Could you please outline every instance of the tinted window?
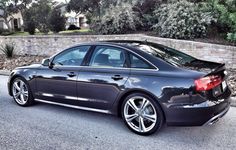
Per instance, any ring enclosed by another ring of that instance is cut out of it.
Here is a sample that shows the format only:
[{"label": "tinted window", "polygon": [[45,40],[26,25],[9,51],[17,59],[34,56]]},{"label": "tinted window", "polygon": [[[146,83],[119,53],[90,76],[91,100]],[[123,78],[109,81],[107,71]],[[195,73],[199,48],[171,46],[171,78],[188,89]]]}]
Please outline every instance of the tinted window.
[{"label": "tinted window", "polygon": [[121,49],[115,47],[105,46],[97,46],[95,49],[90,62],[90,66],[111,67],[124,67],[125,65],[125,52]]},{"label": "tinted window", "polygon": [[190,65],[194,62],[198,60],[197,59],[193,57],[175,49],[161,45],[153,43],[148,42],[132,41],[115,41],[118,43],[128,45],[139,49],[149,54],[162,59],[163,60],[173,65],[178,66],[186,66]]},{"label": "tinted window", "polygon": [[140,44],[140,43],[134,46],[136,47],[143,51],[147,52],[147,53],[156,57],[158,57],[173,65],[178,66],[180,66],[187,65],[195,60],[197,60],[193,57],[176,50],[172,48],[167,47],[155,44]]},{"label": "tinted window", "polygon": [[54,58],[53,63],[53,64],[57,65],[68,66],[80,66],[87,52],[90,47],[91,46],[81,46],[79,47],[75,47],[65,51],[59,54]]},{"label": "tinted window", "polygon": [[132,54],[129,54],[130,58],[131,68],[135,68],[146,69],[152,69],[155,67],[153,67],[149,64],[140,58],[137,57]]}]

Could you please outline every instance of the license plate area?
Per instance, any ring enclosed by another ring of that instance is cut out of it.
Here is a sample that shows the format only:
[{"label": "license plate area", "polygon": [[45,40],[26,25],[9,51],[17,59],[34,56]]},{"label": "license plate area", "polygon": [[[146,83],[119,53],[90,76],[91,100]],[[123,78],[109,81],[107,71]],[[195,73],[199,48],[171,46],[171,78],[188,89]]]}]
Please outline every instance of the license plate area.
[{"label": "license plate area", "polygon": [[225,89],[226,91],[227,85],[226,81],[223,81],[221,85],[222,86],[222,90],[224,93]]},{"label": "license plate area", "polygon": [[212,90],[213,93],[212,93],[214,97],[217,97],[221,95],[225,92],[227,88],[227,84],[226,81],[223,81],[223,82]]}]

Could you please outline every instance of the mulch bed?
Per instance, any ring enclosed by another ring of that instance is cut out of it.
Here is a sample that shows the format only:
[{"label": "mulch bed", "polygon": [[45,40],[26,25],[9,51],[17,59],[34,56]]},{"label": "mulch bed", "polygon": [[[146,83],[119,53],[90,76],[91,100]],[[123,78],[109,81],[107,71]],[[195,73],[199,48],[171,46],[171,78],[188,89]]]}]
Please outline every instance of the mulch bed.
[{"label": "mulch bed", "polygon": [[17,67],[29,65],[35,63],[41,63],[41,61],[45,58],[47,57],[45,56],[14,56],[13,58],[9,59],[6,58],[2,55],[0,55],[0,70],[10,70],[10,71]]}]

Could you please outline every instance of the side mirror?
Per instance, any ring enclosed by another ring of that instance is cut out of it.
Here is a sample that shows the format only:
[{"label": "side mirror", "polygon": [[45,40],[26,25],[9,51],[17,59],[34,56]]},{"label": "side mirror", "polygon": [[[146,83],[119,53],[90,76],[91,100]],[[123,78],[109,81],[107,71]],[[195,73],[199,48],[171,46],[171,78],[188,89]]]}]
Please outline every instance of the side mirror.
[{"label": "side mirror", "polygon": [[48,66],[49,68],[50,64],[50,59],[43,59],[41,64],[44,66]]}]

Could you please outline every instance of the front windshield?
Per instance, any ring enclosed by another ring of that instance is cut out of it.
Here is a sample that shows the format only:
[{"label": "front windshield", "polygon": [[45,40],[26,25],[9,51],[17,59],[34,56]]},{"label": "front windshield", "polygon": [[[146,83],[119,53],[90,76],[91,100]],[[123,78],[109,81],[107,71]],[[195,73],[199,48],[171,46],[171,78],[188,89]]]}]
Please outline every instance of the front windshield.
[{"label": "front windshield", "polygon": [[172,48],[166,47],[161,45],[150,43],[145,44],[143,43],[132,43],[131,45],[149,54],[162,59],[171,64],[177,66],[183,66],[187,65],[192,62],[196,60],[194,57],[190,56]]}]

